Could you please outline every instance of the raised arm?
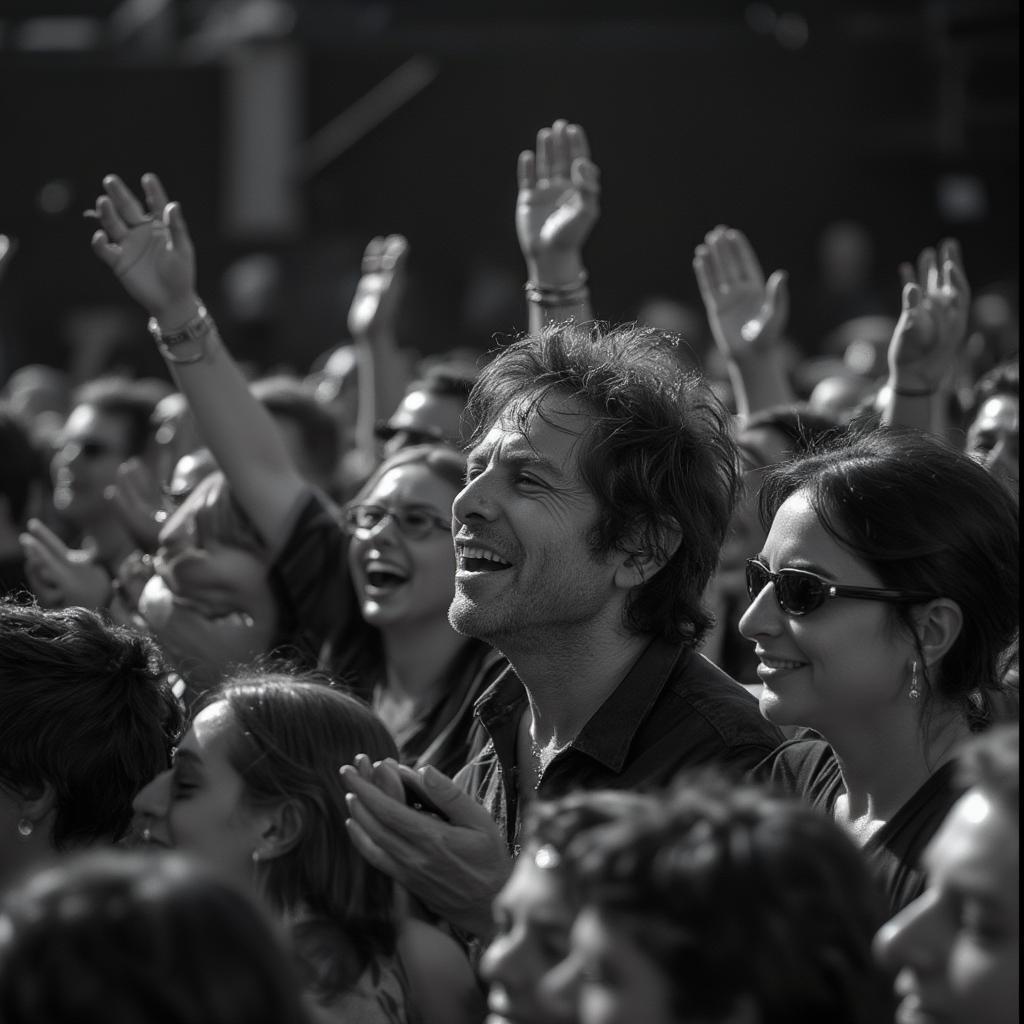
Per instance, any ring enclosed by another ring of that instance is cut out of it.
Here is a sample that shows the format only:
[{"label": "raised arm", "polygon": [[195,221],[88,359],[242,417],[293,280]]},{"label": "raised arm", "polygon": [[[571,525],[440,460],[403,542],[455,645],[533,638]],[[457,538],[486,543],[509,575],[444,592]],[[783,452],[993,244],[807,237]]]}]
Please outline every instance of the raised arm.
[{"label": "raised arm", "polygon": [[970,302],[970,290],[959,245],[954,239],[945,239],[937,252],[933,247],[926,248],[919,254],[917,268],[907,262],[901,265],[902,309],[888,349],[889,375],[881,413],[884,424],[918,428],[944,435],[950,427],[948,410],[954,385],[957,360],[966,340]]},{"label": "raised arm", "polygon": [[406,263],[409,251],[407,240],[399,235],[372,238],[366,247],[362,261],[362,273],[348,315],[348,327],[354,343],[358,368],[358,404],[356,426],[356,445],[361,461],[360,470],[368,475],[377,461],[374,430],[377,420],[391,415],[399,404],[409,379],[408,363],[398,348],[396,326],[398,312],[406,280]]},{"label": "raised arm", "polygon": [[518,161],[518,193],[516,209],[517,236],[527,269],[526,291],[529,311],[529,330],[534,334],[548,323],[571,319],[581,324],[593,319],[582,248],[599,216],[599,170],[590,158],[589,145],[582,126],[558,120],[549,128],[541,128],[537,135],[537,149],[521,151]]},{"label": "raised arm", "polygon": [[92,237],[92,250],[110,268],[126,290],[154,319],[160,351],[193,411],[204,440],[231,483],[232,490],[266,543],[273,549],[283,543],[293,510],[307,486],[292,462],[271,415],[251,393],[247,381],[224,346],[215,325],[197,293],[195,254],[179,203],[170,203],[157,176],[148,173],[142,180],[144,203],[114,174],[103,179],[104,194],[97,199],[95,213],[102,227]]},{"label": "raised arm", "polygon": [[789,302],[786,271],[776,269],[766,281],[758,258],[746,236],[739,230],[720,225],[706,235],[704,243],[696,247],[693,263],[694,270],[714,340],[726,360],[739,416],[745,419],[751,412],[796,400],[780,354],[779,343],[787,322]]}]

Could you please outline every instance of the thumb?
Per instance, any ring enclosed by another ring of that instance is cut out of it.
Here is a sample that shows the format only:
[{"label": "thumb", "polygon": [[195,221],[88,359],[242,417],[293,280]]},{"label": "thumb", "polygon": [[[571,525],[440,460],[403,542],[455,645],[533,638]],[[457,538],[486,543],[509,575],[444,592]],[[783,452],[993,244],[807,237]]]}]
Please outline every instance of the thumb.
[{"label": "thumb", "polygon": [[191,249],[191,240],[180,204],[176,202],[171,202],[166,206],[164,216],[169,229],[174,249],[188,253]]},{"label": "thumb", "polygon": [[908,312],[917,308],[921,302],[921,288],[915,282],[908,282],[904,284],[902,295],[902,310]]},{"label": "thumb", "polygon": [[774,320],[781,323],[788,315],[789,303],[788,280],[788,273],[783,270],[777,270],[771,274],[766,284],[766,300],[765,305],[772,314]]},{"label": "thumb", "polygon": [[416,771],[403,767],[403,773],[436,804],[443,809],[452,824],[470,828],[494,830],[494,822],[489,812],[472,796],[456,785],[454,781],[432,766],[427,766]]},{"label": "thumb", "polygon": [[581,191],[591,194],[597,194],[600,189],[600,173],[596,164],[584,157],[577,157],[572,163],[570,170],[570,177],[573,184]]}]

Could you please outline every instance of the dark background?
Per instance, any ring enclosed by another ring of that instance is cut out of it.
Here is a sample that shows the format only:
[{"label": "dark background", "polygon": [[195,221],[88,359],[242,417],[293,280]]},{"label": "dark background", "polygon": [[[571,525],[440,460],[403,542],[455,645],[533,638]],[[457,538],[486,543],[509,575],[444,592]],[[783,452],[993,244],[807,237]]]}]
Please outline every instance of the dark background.
[{"label": "dark background", "polygon": [[[300,370],[345,335],[344,318],[365,241],[372,235],[400,231],[411,239],[411,285],[401,338],[426,353],[464,344],[488,348],[491,334],[525,327],[521,296],[522,268],[513,228],[516,156],[544,125],[561,116],[584,124],[603,177],[603,215],[585,251],[598,314],[613,321],[633,317],[644,299],[660,293],[697,304],[690,257],[705,232],[722,221],[745,229],[768,269],[784,265],[792,274],[794,335],[813,352],[824,327],[815,307],[818,238],[826,223],[846,217],[864,222],[875,240],[875,286],[898,310],[897,264],[950,232],[961,239],[974,289],[1018,278],[1018,5],[1006,0],[739,3],[732,0],[664,3],[403,2],[168,3],[152,18],[132,19],[138,4],[77,0],[0,0],[0,229],[20,245],[0,288],[4,334],[0,379],[24,362],[68,363],[79,310],[105,304],[129,311],[115,358],[154,371],[141,319],[87,246],[93,225],[81,216],[108,170],[136,183],[143,170],[156,170],[184,209],[200,252],[200,290],[216,314],[231,321],[223,274],[234,261],[253,252],[270,253],[280,271],[274,302],[260,325],[235,323],[236,346],[263,367],[288,362]],[[255,110],[296,140],[293,149],[243,159],[236,132],[242,101],[231,89],[237,61],[279,60],[284,53],[295,73],[293,105],[281,116]],[[274,225],[228,201],[246,174],[256,180],[286,159],[293,173],[270,189],[286,212]],[[365,107],[363,98],[411,60],[431,80],[390,114]],[[348,140],[318,159],[310,141],[353,106],[367,115]]]}]

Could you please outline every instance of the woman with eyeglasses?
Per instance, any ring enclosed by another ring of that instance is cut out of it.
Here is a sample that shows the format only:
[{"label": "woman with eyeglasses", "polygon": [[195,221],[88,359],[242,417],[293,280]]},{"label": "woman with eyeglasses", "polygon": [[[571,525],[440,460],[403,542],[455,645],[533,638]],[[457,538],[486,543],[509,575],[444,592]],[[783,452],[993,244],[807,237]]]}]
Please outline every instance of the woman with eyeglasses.
[{"label": "woman with eyeglasses", "polygon": [[340,675],[374,705],[396,737],[403,761],[417,766],[429,764],[452,775],[465,762],[473,701],[502,669],[502,659],[487,646],[454,633],[446,618],[454,587],[455,560],[449,524],[452,500],[463,484],[464,463],[459,453],[439,447],[422,447],[383,462],[339,521],[336,507],[301,476],[269,412],[257,401],[195,290],[196,258],[179,204],[170,202],[155,175],[144,176],[142,201],[114,175],[106,177],[94,212],[100,226],[93,238],[93,250],[151,316],[151,332],[239,506],[261,543],[276,604],[276,647],[304,664],[315,663]]},{"label": "woman with eyeglasses", "polygon": [[865,852],[895,912],[922,892],[924,878],[917,859],[957,796],[952,763],[961,742],[991,720],[994,699],[1000,694],[1003,667],[1017,647],[1019,611],[1018,514],[1012,496],[975,462],[931,435],[880,430],[850,439],[769,471],[760,496],[762,518],[770,528],[762,550],[747,563],[747,582],[751,603],[738,625],[758,656],[762,714],[777,725],[805,727],[821,738],[799,738],[781,746],[757,772],[824,811],[846,828]]}]

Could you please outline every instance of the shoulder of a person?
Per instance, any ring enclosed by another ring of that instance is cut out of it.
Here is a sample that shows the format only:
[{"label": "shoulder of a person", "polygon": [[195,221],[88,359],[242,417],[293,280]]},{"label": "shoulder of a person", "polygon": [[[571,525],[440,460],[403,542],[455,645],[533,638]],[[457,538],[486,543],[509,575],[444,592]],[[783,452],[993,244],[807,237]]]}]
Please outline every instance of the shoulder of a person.
[{"label": "shoulder of a person", "polygon": [[805,783],[817,778],[824,773],[838,770],[838,764],[833,751],[827,742],[817,736],[805,736],[785,741],[764,759],[754,772],[758,777],[771,779],[775,781],[792,780],[801,780]]}]

